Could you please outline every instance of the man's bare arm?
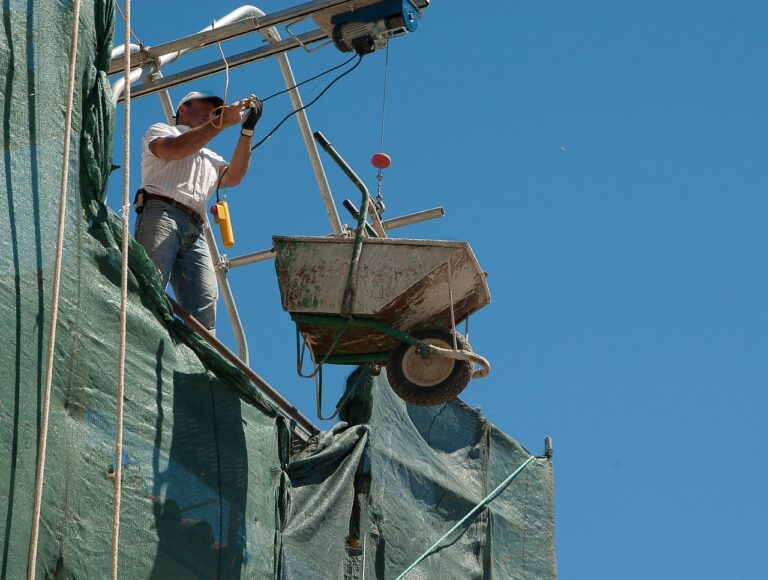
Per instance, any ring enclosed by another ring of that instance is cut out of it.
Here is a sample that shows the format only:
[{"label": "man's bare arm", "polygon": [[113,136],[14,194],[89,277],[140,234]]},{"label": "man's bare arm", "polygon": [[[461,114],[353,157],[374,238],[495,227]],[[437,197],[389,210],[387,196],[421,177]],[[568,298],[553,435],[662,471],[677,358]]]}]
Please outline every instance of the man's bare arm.
[{"label": "man's bare arm", "polygon": [[152,140],[149,144],[149,148],[153,155],[161,159],[168,160],[179,160],[194,154],[201,149],[217,135],[221,132],[221,129],[215,128],[210,121],[204,125],[191,129],[180,135],[173,137],[158,137]]},{"label": "man's bare arm", "polygon": [[153,155],[163,160],[179,160],[194,154],[201,149],[224,129],[240,122],[240,115],[243,105],[239,101],[221,110],[223,117],[217,117],[198,127],[193,128],[175,137],[159,137],[152,140],[149,144],[149,148]]},{"label": "man's bare arm", "polygon": [[229,166],[224,170],[225,172],[221,180],[221,188],[236,186],[239,185],[248,170],[250,161],[251,153],[250,149],[251,141],[251,137],[243,135],[241,135],[238,141]]}]

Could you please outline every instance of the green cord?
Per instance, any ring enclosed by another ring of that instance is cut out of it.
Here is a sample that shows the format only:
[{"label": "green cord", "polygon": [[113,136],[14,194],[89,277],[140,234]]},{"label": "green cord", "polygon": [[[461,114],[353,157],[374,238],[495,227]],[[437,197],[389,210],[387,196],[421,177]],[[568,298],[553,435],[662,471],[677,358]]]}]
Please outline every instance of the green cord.
[{"label": "green cord", "polygon": [[495,489],[478,504],[467,514],[430,547],[399,575],[395,580],[401,580],[414,568],[422,561],[428,557],[438,546],[467,520],[476,514],[499,495],[506,487],[514,479],[522,472],[525,467],[536,458],[533,454],[511,474]]}]

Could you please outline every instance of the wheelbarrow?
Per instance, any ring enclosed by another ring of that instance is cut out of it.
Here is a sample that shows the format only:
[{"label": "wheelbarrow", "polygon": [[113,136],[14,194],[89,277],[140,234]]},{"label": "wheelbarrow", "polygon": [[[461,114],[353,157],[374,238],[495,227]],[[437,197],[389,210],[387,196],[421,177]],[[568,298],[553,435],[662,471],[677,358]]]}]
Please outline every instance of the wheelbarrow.
[{"label": "wheelbarrow", "polygon": [[[303,376],[315,376],[324,364],[371,365],[375,370],[386,365],[388,381],[396,394],[406,401],[423,406],[439,405],[453,399],[465,388],[470,379],[486,376],[491,368],[488,360],[473,352],[466,339],[456,332],[456,325],[491,301],[486,278],[469,246],[466,242],[379,238],[368,224],[364,210],[359,212],[355,237],[274,237],[275,262],[283,309],[290,314],[297,327],[297,345],[301,336],[314,364],[313,373],[302,374],[303,349],[297,349],[299,372]],[[367,189],[321,134],[314,136],[364,193],[361,208],[370,208]]]}]

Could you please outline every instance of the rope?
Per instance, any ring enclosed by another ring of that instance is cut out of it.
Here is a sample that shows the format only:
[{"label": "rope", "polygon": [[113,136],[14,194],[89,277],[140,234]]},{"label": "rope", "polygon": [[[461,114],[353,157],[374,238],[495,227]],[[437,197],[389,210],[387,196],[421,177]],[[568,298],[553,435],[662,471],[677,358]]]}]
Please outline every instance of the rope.
[{"label": "rope", "polygon": [[[229,83],[229,65],[220,42],[216,42],[225,65],[225,83],[223,101],[223,105],[215,109],[214,111],[222,111],[219,116],[220,122],[216,124],[216,118],[213,119],[212,124],[215,128],[219,129],[223,128],[224,118],[224,109],[227,105],[227,98]],[[214,20],[211,26],[213,30],[216,26],[216,21]],[[218,190],[217,193],[217,202],[219,201],[218,196]]]},{"label": "rope", "polygon": [[454,307],[454,302],[452,288],[452,281],[451,262],[449,257],[447,264],[447,269],[448,285],[449,299],[450,309],[451,325],[453,337],[453,347],[454,351],[458,351],[458,348],[456,332],[456,325]]},{"label": "rope", "polygon": [[[230,81],[229,72],[229,64],[222,47],[220,42],[216,42],[223,60],[225,64],[225,85],[224,90],[223,99],[225,106],[227,103],[229,83]],[[222,125],[223,123],[223,115],[222,117]]]},{"label": "rope", "polygon": [[[115,5],[121,17],[124,22],[126,21],[126,17],[123,11],[118,2],[115,2]],[[140,46],[144,46],[143,44],[137,36],[131,29],[130,32],[130,36],[132,36]],[[127,45],[126,48],[128,48]],[[127,32],[126,35],[128,34]],[[126,38],[127,40],[127,35]]]},{"label": "rope", "polygon": [[[114,502],[112,528],[111,564],[111,580],[117,580],[118,574],[120,519],[122,492],[122,468],[124,417],[123,409],[125,385],[127,306],[128,258],[129,246],[130,189],[130,154],[131,84],[129,79],[131,55],[127,49],[124,54],[124,71],[125,79],[124,96],[123,177],[122,230],[121,293],[120,306],[118,366],[115,457],[114,480]],[[130,36],[131,28],[130,0],[125,0],[125,37]]]},{"label": "rope", "polygon": [[55,347],[61,276],[64,237],[69,166],[72,116],[79,30],[80,0],[74,0],[72,19],[72,36],[69,57],[69,72],[64,129],[64,139],[59,204],[57,241],[54,265],[50,327],[47,346],[45,379],[36,475],[28,565],[28,580],[34,580],[35,576],[40,524],[44,477],[53,370],[53,362]]},{"label": "rope", "polygon": [[414,568],[427,557],[448,537],[466,521],[475,515],[482,509],[495,499],[535,458],[535,456],[530,455],[522,465],[521,465],[468,513],[420,556],[397,577],[396,580],[401,580]]}]

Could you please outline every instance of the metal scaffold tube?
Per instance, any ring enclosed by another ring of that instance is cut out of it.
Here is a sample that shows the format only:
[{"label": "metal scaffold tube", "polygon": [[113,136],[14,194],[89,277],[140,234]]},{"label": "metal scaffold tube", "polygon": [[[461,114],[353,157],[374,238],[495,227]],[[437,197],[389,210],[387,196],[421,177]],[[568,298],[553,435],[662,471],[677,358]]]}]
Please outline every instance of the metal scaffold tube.
[{"label": "metal scaffold tube", "polygon": [[[316,13],[346,4],[350,4],[350,10],[354,5],[353,0],[315,0],[269,14],[259,14],[250,13],[253,6],[242,6],[219,20],[215,27],[208,27],[194,34],[154,46],[136,50],[135,58],[131,60],[131,67],[138,67],[157,60],[166,56],[199,49],[221,42],[227,41],[244,35],[297,21]],[[123,71],[123,61],[113,52],[113,58],[108,74],[113,75]],[[417,8],[424,8],[430,3],[426,0],[414,0]]]},{"label": "metal scaffold tube", "polygon": [[[147,48],[132,61],[132,66],[140,66],[157,58],[182,51],[192,51],[235,38],[243,35],[296,21],[317,12],[350,2],[350,0],[316,0],[269,14],[246,14],[253,6],[243,6],[226,16],[238,16],[234,22],[225,23],[214,28],[208,28],[194,34]],[[113,75],[122,71],[123,61],[116,59],[113,54],[113,60],[108,74]],[[242,11],[240,15],[236,13]]]},{"label": "metal scaffold tube", "polygon": [[[158,93],[160,100],[162,109],[165,116],[170,119],[175,119],[175,115],[176,113],[169,92],[165,90]],[[159,76],[163,76],[158,70],[157,75]]]},{"label": "metal scaffold tube", "polygon": [[221,59],[155,80],[145,82],[133,89],[131,98],[137,98],[224,71],[228,66],[230,70],[241,66],[291,50],[316,43],[328,38],[323,31],[318,29],[298,36],[254,49],[246,51],[227,57],[227,62]]},{"label": "metal scaffold tube", "polygon": [[232,268],[267,260],[273,259],[276,255],[273,249],[258,251],[234,258],[226,260],[227,266],[228,268]]},{"label": "metal scaffold tube", "polygon": [[206,240],[209,249],[219,287],[232,327],[235,340],[237,345],[240,358],[247,366],[249,363],[249,356],[247,342],[244,330],[242,324],[228,280],[226,276],[226,272],[221,266],[222,262],[215,239],[210,224],[210,220],[206,218],[205,231]]},{"label": "metal scaffold tube", "polygon": [[438,207],[390,219],[382,222],[382,224],[385,230],[389,230],[443,217],[446,213],[442,207]]},{"label": "metal scaffold tube", "polygon": [[294,110],[298,112],[296,116],[299,127],[323,202],[326,213],[330,223],[333,235],[340,236],[343,232],[343,228],[322,163],[315,144],[306,111],[302,110],[304,106],[292,71],[290,63],[286,54],[282,53],[277,56],[280,67],[286,86],[291,87],[289,94]]}]

